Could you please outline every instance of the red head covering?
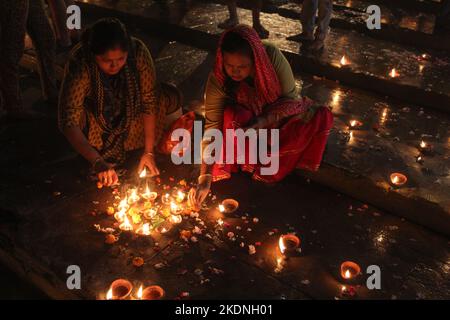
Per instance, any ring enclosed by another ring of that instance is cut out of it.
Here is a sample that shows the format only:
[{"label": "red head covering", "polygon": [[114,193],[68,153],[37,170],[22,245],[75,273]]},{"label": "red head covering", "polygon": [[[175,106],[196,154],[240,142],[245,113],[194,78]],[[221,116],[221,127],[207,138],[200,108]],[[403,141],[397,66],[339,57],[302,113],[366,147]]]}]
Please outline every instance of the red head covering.
[{"label": "red head covering", "polygon": [[253,52],[255,74],[254,77],[254,84],[255,90],[252,90],[250,86],[244,81],[240,83],[237,91],[236,98],[238,103],[254,111],[261,110],[263,106],[274,102],[281,96],[281,86],[278,77],[263,45],[256,31],[251,27],[244,25],[239,25],[224,32],[221,36],[216,55],[214,74],[217,79],[222,86],[225,84],[226,75],[224,69],[223,64],[222,45],[224,37],[230,32],[234,32],[248,42]]}]

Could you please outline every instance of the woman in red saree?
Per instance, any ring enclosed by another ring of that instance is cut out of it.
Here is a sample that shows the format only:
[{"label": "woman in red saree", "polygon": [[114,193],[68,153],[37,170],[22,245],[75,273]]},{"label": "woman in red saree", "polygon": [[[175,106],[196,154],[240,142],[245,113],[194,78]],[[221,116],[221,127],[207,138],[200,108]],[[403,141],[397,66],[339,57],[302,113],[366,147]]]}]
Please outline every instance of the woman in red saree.
[{"label": "woman in red saree", "polygon": [[[312,101],[306,98],[298,99],[295,81],[290,65],[279,49],[267,42],[263,43],[253,29],[244,25],[239,25],[223,33],[216,55],[215,67],[208,80],[205,97],[205,129],[220,129],[223,133],[222,159],[226,159],[226,129],[270,129],[275,128],[279,129],[279,151],[274,155],[279,157],[279,171],[272,175],[261,175],[262,164],[252,164],[247,161],[243,164],[229,163],[217,163],[209,165],[203,160],[197,187],[192,189],[189,196],[191,203],[198,207],[209,192],[211,182],[228,178],[240,169],[251,173],[253,179],[268,182],[277,182],[296,168],[316,171],[319,167],[333,121],[333,116],[327,107],[314,107]],[[210,141],[204,141],[203,150]],[[247,146],[245,152],[250,152]],[[246,154],[246,160],[250,155]]]}]

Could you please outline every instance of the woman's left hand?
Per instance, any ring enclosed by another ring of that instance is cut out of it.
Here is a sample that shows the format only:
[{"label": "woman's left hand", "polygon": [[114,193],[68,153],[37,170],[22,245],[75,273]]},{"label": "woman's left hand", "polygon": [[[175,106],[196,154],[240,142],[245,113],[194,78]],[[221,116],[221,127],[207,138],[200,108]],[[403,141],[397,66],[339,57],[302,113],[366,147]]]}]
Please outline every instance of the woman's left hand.
[{"label": "woman's left hand", "polygon": [[138,168],[138,174],[141,173],[144,168],[147,168],[147,172],[149,176],[155,176],[160,174],[159,170],[154,159],[154,157],[152,153],[146,153],[142,155]]}]

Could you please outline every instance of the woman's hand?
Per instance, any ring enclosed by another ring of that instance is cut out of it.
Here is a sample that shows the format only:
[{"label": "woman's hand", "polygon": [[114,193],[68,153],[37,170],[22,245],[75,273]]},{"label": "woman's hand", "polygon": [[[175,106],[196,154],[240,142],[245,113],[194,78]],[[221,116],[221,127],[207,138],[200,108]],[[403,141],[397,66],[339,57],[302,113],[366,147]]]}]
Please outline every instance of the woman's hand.
[{"label": "woman's hand", "polygon": [[102,159],[100,160],[95,162],[93,168],[96,173],[97,173],[98,181],[104,186],[110,186],[118,184],[119,181],[118,176],[114,168],[114,165],[105,161]]},{"label": "woman's hand", "polygon": [[141,156],[141,157],[138,168],[138,174],[140,174],[144,168],[147,168],[149,176],[155,176],[160,174],[159,170],[154,159],[154,157],[153,153],[146,153]]},{"label": "woman's hand", "polygon": [[195,211],[199,211],[202,203],[204,201],[210,190],[212,179],[212,175],[210,174],[199,175],[197,186],[191,189],[188,195],[188,201]]}]

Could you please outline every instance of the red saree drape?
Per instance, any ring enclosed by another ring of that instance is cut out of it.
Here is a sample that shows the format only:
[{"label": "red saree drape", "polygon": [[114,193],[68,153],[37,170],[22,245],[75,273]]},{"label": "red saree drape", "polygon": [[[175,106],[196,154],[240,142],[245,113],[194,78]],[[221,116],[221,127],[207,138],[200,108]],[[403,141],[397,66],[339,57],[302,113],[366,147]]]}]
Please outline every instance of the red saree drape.
[{"label": "red saree drape", "polygon": [[[282,99],[281,94],[281,88],[278,78],[264,47],[256,32],[248,26],[240,25],[223,33],[217,50],[214,74],[218,81],[224,86],[226,77],[223,67],[223,61],[221,46],[224,36],[229,32],[236,32],[251,45],[254,57],[254,86],[250,87],[248,83],[244,81],[240,83],[236,93],[236,105],[226,107],[224,112],[223,125],[223,137],[222,158],[227,160],[226,151],[226,129],[234,130],[245,127],[257,116],[264,114],[280,119],[286,119],[276,126],[279,130],[279,151],[271,155],[269,146],[269,157],[279,156],[279,171],[272,175],[261,175],[262,164],[249,164],[249,147],[246,142],[246,160],[244,164],[237,164],[236,146],[234,154],[234,164],[215,164],[212,172],[214,181],[229,178],[232,172],[236,172],[240,169],[253,173],[253,178],[266,182],[275,182],[281,180],[295,168],[311,170],[318,170],[333,121],[333,117],[329,109],[325,107],[318,108],[312,117],[306,121],[305,114],[311,111],[312,101],[306,98],[299,100]],[[234,136],[234,144],[237,138]]]}]

